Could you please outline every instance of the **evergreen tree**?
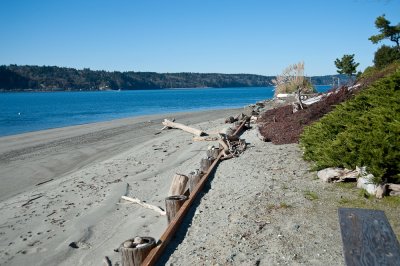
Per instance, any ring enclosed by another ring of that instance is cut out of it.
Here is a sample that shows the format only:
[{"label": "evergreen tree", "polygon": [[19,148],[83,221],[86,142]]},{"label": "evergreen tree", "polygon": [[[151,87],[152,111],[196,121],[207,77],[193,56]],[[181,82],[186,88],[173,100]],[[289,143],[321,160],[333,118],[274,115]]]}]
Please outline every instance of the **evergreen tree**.
[{"label": "evergreen tree", "polygon": [[400,60],[400,52],[396,47],[392,47],[384,45],[383,44],[375,53],[374,60],[374,64],[377,68],[381,68],[384,67],[397,60]]},{"label": "evergreen tree", "polygon": [[386,19],[384,14],[382,15],[377,18],[375,22],[376,27],[380,32],[380,34],[374,35],[369,38],[370,41],[375,44],[385,39],[390,39],[390,41],[395,42],[398,50],[400,51],[399,41],[400,39],[400,23],[394,26],[390,26],[391,22]]},{"label": "evergreen tree", "polygon": [[338,69],[337,72],[340,74],[344,74],[349,76],[350,79],[352,75],[356,73],[356,70],[359,64],[354,62],[354,54],[350,55],[344,55],[341,60],[337,58],[334,63]]}]

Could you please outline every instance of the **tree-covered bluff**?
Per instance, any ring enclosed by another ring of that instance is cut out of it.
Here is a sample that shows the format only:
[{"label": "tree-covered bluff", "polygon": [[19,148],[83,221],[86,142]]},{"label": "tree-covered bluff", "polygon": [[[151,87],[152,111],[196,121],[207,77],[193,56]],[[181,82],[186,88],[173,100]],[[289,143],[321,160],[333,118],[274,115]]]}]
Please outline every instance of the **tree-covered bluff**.
[{"label": "tree-covered bluff", "polygon": [[[166,73],[144,72],[118,72],[98,71],[88,69],[78,70],[73,68],[69,68],[53,66],[24,66],[12,65],[6,66],[4,65],[0,67],[0,91],[44,91],[65,90],[69,91],[84,90],[124,90],[147,89],[213,87],[217,88],[228,87],[255,87],[272,86],[272,80],[275,76],[266,76],[250,74],[230,74],[208,73]],[[332,78],[336,76],[330,76],[312,77],[316,81],[315,85],[324,85],[332,83]]]}]

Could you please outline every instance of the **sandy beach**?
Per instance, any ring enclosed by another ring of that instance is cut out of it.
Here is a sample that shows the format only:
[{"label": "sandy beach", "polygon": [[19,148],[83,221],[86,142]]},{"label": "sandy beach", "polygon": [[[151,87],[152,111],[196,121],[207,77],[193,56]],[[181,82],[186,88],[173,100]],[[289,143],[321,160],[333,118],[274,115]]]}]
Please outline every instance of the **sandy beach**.
[{"label": "sandy beach", "polygon": [[[114,251],[123,241],[136,236],[150,236],[158,239],[167,227],[167,218],[154,211],[120,199],[122,195],[137,198],[150,204],[164,208],[164,201],[175,173],[187,174],[197,168],[211,142],[195,142],[192,135],[184,131],[171,129],[160,132],[162,119],[175,117],[177,121],[210,133],[215,133],[226,127],[225,118],[239,113],[241,109],[178,114],[150,116],[56,129],[0,138],[0,175],[1,179],[0,226],[0,265],[102,265],[105,256],[109,257],[114,265],[120,265],[120,254]],[[221,162],[190,210],[183,223],[161,258],[160,265],[344,265],[337,211],[338,206],[352,206],[352,201],[369,203],[360,194],[357,189],[325,183],[318,179],[315,172],[310,172],[311,166],[301,158],[302,153],[297,144],[277,145],[259,141],[254,124],[252,129],[248,130],[240,137],[247,141],[247,149],[238,157]],[[397,235],[400,231],[400,226],[395,212],[386,213]]]},{"label": "sandy beach", "polygon": [[[163,206],[173,175],[178,172],[187,173],[191,170],[198,168],[198,164],[209,143],[192,141],[192,135],[178,130],[159,131],[162,127],[161,122],[164,118],[174,118],[178,121],[208,131],[222,129],[224,118],[241,110],[223,110],[148,116],[48,130],[0,138],[0,176],[1,180],[0,195],[0,209],[2,213],[0,220],[0,265],[21,265],[28,262],[33,265],[99,265],[107,254],[111,258],[120,258],[112,251],[123,241],[135,235],[149,235],[158,238],[166,228],[166,218],[160,216],[155,212],[130,203],[119,203],[122,195],[135,197],[154,205]],[[79,248],[68,247],[71,242],[76,242]]]}]

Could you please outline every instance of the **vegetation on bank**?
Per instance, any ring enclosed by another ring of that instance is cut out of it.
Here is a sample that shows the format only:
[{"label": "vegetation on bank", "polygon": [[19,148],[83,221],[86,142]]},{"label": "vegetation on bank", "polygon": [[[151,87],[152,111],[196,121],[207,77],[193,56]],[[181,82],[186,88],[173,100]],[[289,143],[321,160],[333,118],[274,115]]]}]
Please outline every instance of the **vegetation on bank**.
[{"label": "vegetation on bank", "polygon": [[353,169],[357,166],[367,166],[368,171],[376,177],[375,183],[379,183],[384,180],[392,182],[400,182],[400,68],[394,73],[379,80],[363,90],[352,99],[339,105],[331,112],[315,123],[305,128],[299,142],[304,149],[304,158],[313,161],[318,169],[335,166]]},{"label": "vegetation on bank", "polygon": [[290,65],[282,71],[282,74],[276,76],[272,81],[275,86],[275,96],[279,94],[294,93],[312,93],[316,92],[314,87],[308,78],[304,75],[304,62],[300,62],[296,64]]},{"label": "vegetation on bank", "polygon": [[[358,75],[357,83],[361,91],[354,97],[339,105],[332,111],[310,126],[305,127],[300,139],[300,144],[304,149],[304,158],[315,162],[316,169],[321,169],[329,167],[341,167],[354,169],[358,166],[367,166],[367,171],[374,175],[373,183],[400,183],[400,49],[399,45],[400,33],[400,24],[393,26],[383,15],[376,18],[375,25],[380,33],[369,38],[374,44],[386,39],[396,43],[393,47],[382,45],[375,53],[373,66],[366,68],[364,72]],[[358,64],[353,61],[354,55],[345,55],[342,60],[336,59],[335,64],[341,73],[351,75],[355,73]]]},{"label": "vegetation on bank", "polygon": [[[247,74],[229,74],[207,73],[166,73],[144,72],[119,72],[95,71],[88,69],[79,70],[72,68],[67,68],[52,66],[24,66],[11,65],[7,66],[0,66],[0,91],[32,91],[73,90],[124,90],[147,89],[178,88],[215,87],[215,88],[228,87],[258,87],[271,86],[274,76],[267,76]],[[312,77],[313,83],[317,85],[327,85],[332,83],[333,77],[337,78],[337,75],[332,76],[328,76]]]}]

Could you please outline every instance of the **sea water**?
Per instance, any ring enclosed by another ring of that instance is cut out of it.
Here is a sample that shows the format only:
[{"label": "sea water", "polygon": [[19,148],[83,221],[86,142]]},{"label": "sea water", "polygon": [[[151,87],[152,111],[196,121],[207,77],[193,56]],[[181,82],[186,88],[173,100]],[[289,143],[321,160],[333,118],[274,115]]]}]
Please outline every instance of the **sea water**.
[{"label": "sea water", "polygon": [[[79,92],[35,92],[13,93],[0,93],[0,136],[10,135],[53,128],[111,120],[121,118],[153,114],[196,111],[216,109],[239,108],[266,99],[272,98],[274,93],[273,87],[248,87],[244,88],[205,88],[146,90]],[[317,90],[323,92],[330,86],[318,86]]]}]

